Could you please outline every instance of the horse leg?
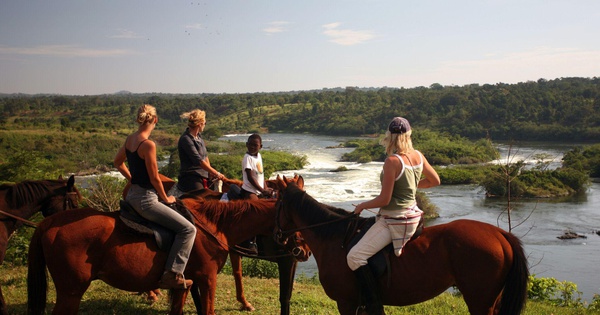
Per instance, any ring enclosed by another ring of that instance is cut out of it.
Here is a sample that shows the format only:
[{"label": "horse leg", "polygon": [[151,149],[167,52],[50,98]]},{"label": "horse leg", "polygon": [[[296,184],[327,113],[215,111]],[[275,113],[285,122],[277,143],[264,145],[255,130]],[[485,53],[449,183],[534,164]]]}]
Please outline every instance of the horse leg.
[{"label": "horse leg", "polygon": [[77,314],[79,309],[80,303],[83,296],[89,285],[88,283],[82,290],[62,290],[58,288],[56,290],[56,303],[54,308],[52,312],[53,315],[64,315]]},{"label": "horse leg", "polygon": [[158,301],[159,300],[159,296],[162,295],[162,294],[159,289],[154,289],[156,290],[151,290],[147,292],[147,299],[151,304]]},{"label": "horse leg", "polygon": [[281,315],[290,315],[290,304],[291,296],[293,289],[294,279],[297,263],[297,261],[292,257],[284,257],[277,260],[279,274],[280,284],[280,295]]},{"label": "horse leg", "polygon": [[350,301],[336,301],[336,302],[340,315],[355,315],[359,314],[362,315],[367,313],[363,313],[357,312],[357,308],[359,307],[359,304],[355,302],[353,303],[348,302]]},{"label": "horse leg", "polygon": [[214,315],[214,303],[216,288],[217,279],[216,266],[213,266],[214,272],[194,279],[194,284],[198,284],[198,288],[200,292],[200,311],[197,313],[204,315]]},{"label": "horse leg", "polygon": [[193,299],[197,314],[201,315],[202,304],[200,291],[198,285],[194,282],[192,285],[190,290],[192,295],[192,299]]},{"label": "horse leg", "polygon": [[240,310],[249,311],[254,311],[255,309],[246,299],[244,294],[242,278],[242,268],[241,257],[236,253],[230,251],[229,255],[232,268],[232,272],[235,280],[236,292],[236,297],[237,301],[241,304]]},{"label": "horse leg", "polygon": [[457,284],[457,287],[461,293],[471,315],[490,315],[495,314],[494,310],[502,290],[502,279],[492,275],[488,271],[488,278],[484,279],[474,278],[475,275],[459,277],[460,278]]},{"label": "horse leg", "polygon": [[8,313],[5,301],[3,295],[1,287],[0,288],[0,314],[3,315],[8,315]]},{"label": "horse leg", "polygon": [[189,290],[171,290],[171,308],[169,314],[170,315],[182,315],[184,306]]}]

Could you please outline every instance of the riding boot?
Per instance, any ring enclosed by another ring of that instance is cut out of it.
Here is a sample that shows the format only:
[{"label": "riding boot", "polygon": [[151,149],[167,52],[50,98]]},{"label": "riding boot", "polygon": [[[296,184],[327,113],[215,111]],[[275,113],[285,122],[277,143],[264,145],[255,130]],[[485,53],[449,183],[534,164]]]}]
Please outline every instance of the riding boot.
[{"label": "riding boot", "polygon": [[239,246],[243,248],[244,252],[244,254],[251,256],[257,256],[258,254],[258,249],[256,243],[256,237],[253,237],[239,244]]},{"label": "riding boot", "polygon": [[361,302],[363,297],[366,304],[364,311],[367,313],[365,314],[374,315],[380,315],[385,314],[384,309],[382,303],[380,289],[379,285],[369,266],[362,266],[354,271],[358,281],[359,287],[361,294]]},{"label": "riding boot", "polygon": [[159,283],[159,288],[164,289],[186,289],[193,284],[193,280],[186,280],[183,275],[170,271],[165,271],[163,274]]}]

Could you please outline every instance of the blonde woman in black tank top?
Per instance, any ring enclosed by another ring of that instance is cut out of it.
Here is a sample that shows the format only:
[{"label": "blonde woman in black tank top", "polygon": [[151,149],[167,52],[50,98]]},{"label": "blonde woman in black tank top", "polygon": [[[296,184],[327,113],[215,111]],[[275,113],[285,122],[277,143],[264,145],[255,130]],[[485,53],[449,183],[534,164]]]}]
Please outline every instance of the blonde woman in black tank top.
[{"label": "blonde woman in black tank top", "polygon": [[[119,150],[114,159],[114,165],[127,180],[130,187],[125,200],[144,218],[161,225],[173,231],[176,235],[165,265],[165,271],[159,282],[159,287],[166,289],[185,289],[192,284],[192,280],[186,280],[183,275],[194,241],[196,234],[195,226],[177,212],[166,205],[174,203],[176,198],[167,195],[159,177],[155,142],[148,140],[158,121],[155,107],[145,104],[138,109],[137,122],[139,126],[137,131],[128,136],[124,144]],[[128,161],[129,167],[124,163]]]}]

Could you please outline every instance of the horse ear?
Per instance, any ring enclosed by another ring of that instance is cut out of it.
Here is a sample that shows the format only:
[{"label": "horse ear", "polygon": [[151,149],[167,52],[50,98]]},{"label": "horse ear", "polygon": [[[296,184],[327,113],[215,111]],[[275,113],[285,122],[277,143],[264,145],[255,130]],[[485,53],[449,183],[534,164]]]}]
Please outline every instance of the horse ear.
[{"label": "horse ear", "polygon": [[67,184],[67,188],[72,188],[74,185],[75,178],[74,180],[74,175],[71,175],[68,180]]},{"label": "horse ear", "polygon": [[63,180],[62,174],[58,176],[58,180],[61,181]]},{"label": "horse ear", "polygon": [[304,180],[302,176],[298,176],[297,182],[296,183],[299,188],[302,189],[304,188]]},{"label": "horse ear", "polygon": [[283,178],[282,178],[278,176],[276,182],[277,185],[280,191],[284,190],[286,188],[286,184],[285,177],[284,175]]}]

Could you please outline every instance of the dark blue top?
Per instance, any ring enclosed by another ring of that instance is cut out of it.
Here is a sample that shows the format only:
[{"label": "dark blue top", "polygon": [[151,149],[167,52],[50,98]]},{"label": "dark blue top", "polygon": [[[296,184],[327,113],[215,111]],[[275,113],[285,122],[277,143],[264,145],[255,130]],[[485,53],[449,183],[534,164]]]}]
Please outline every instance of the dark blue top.
[{"label": "dark blue top", "polygon": [[192,175],[200,176],[206,178],[208,177],[208,172],[200,167],[202,161],[204,161],[208,155],[204,140],[199,136],[194,138],[189,131],[188,127],[180,137],[178,143],[178,150],[180,162],[180,177]]}]

